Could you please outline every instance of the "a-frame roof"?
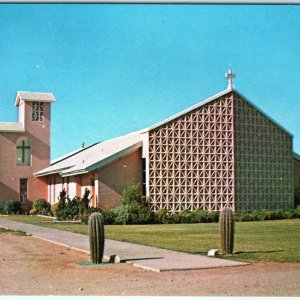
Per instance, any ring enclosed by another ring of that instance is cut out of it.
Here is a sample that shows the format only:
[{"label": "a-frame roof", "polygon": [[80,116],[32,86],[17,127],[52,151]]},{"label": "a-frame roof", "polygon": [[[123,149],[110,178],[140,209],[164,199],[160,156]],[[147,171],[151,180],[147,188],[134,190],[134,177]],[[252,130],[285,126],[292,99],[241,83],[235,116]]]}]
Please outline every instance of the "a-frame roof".
[{"label": "a-frame roof", "polygon": [[242,98],[251,105],[263,115],[285,132],[293,138],[293,134],[291,133],[273,119],[254,104],[233,87],[231,87],[202,101],[193,106],[190,107],[166,119],[148,128],[144,129],[145,132],[150,131],[159,127],[169,122],[174,120],[179,117],[183,116],[183,115],[203,106],[231,92],[234,92]]}]

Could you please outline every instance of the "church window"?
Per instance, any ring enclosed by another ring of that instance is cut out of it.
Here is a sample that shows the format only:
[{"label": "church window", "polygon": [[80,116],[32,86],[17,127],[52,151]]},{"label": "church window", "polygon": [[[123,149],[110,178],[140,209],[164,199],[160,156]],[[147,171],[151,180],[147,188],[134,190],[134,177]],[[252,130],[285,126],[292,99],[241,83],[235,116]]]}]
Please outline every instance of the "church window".
[{"label": "church window", "polygon": [[34,101],[32,104],[32,121],[43,121],[44,119],[44,109],[43,102],[38,102]]},{"label": "church window", "polygon": [[18,139],[16,145],[16,165],[19,166],[30,166],[31,164],[31,145],[29,139],[26,137],[22,137]]},{"label": "church window", "polygon": [[27,178],[21,178],[20,181],[20,202],[23,203],[27,201]]}]

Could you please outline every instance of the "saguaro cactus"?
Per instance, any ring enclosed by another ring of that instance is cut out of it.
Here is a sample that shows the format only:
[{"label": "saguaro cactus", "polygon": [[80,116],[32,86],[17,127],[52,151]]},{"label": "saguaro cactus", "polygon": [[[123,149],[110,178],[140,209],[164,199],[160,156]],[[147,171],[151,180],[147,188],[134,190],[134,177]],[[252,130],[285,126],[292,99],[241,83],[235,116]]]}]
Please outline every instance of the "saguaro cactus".
[{"label": "saguaro cactus", "polygon": [[92,213],[89,218],[88,225],[88,229],[90,248],[90,253],[92,262],[98,264],[102,262],[102,260],[104,252],[104,223],[103,216],[99,213]]},{"label": "saguaro cactus", "polygon": [[220,227],[221,239],[222,249],[222,253],[226,255],[229,254],[233,254],[234,242],[234,214],[232,209],[228,208],[225,208],[221,211],[220,216],[220,221],[219,219]]}]

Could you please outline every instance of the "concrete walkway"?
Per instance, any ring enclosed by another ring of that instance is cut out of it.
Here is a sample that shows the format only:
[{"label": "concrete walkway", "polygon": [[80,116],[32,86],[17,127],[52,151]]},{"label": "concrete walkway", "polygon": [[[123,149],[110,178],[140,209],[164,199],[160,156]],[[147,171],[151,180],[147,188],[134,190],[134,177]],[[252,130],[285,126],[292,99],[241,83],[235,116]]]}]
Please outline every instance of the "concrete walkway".
[{"label": "concrete walkway", "polygon": [[[207,257],[202,255],[195,255],[169,250],[162,249],[154,247],[140,245],[136,244],[105,239],[105,250],[104,257],[107,261],[111,255],[117,255],[122,262],[132,263],[134,266],[158,272],[164,271],[185,270],[239,266],[247,265],[247,263],[240,262],[216,258]],[[89,253],[89,245],[88,236],[80,234],[44,227],[12,221],[4,218],[0,218],[0,227],[23,231],[36,237]]]}]

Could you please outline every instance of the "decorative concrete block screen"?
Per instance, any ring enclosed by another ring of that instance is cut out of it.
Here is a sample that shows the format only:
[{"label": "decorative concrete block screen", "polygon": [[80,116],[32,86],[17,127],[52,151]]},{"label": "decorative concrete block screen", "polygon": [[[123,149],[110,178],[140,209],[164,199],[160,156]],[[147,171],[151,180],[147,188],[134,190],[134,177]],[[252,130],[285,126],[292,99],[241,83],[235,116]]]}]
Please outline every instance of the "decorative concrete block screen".
[{"label": "decorative concrete block screen", "polygon": [[175,212],[186,210],[194,210],[200,208],[206,210],[219,211],[226,205],[234,209],[234,152],[233,129],[233,101],[232,92],[177,118],[149,132],[149,200],[152,210],[166,209]]},{"label": "decorative concrete block screen", "polygon": [[293,162],[291,152],[292,138],[284,131],[237,94],[232,91],[222,96],[154,129],[149,131],[149,182],[148,197],[152,210],[166,209],[173,212],[200,209],[212,211],[220,211],[225,205],[235,210],[274,209],[287,209],[293,206]]},{"label": "decorative concrete block screen", "polygon": [[292,145],[292,137],[271,121],[265,116],[238,95],[235,95],[234,105],[235,157],[236,191],[235,189],[236,210],[244,210],[249,211],[263,209],[287,209],[292,208],[294,191],[293,184],[293,161],[291,145]]}]

